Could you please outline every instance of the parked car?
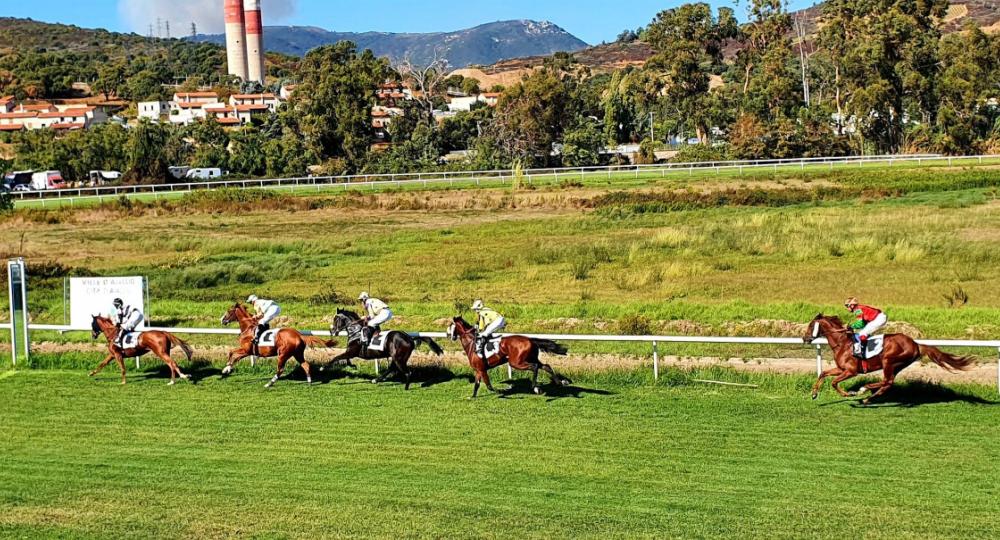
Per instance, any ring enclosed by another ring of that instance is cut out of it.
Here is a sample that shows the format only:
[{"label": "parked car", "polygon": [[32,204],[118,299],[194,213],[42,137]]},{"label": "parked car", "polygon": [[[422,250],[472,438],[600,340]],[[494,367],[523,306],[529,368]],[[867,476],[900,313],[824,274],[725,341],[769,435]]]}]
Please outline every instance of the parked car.
[{"label": "parked car", "polygon": [[172,166],[168,168],[169,173],[176,179],[179,180],[186,178],[187,173],[192,169],[190,167],[182,166]]},{"label": "parked car", "polygon": [[188,179],[205,180],[220,178],[224,175],[223,171],[219,168],[192,168],[186,172],[185,177]]},{"label": "parked car", "polygon": [[31,187],[35,190],[43,191],[44,190],[64,189],[67,187],[60,171],[43,171],[33,173],[32,176]]}]

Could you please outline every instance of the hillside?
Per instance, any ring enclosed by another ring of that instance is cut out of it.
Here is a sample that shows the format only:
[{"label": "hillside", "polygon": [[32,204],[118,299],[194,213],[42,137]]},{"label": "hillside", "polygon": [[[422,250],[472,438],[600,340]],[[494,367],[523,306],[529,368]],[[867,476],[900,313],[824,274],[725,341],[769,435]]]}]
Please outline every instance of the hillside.
[{"label": "hillside", "polygon": [[[490,23],[459,31],[431,33],[395,33],[373,32],[358,33],[332,32],[314,27],[273,26],[265,28],[265,46],[270,51],[301,56],[315,47],[347,40],[355,42],[362,49],[370,49],[378,55],[397,61],[407,57],[419,64],[429,63],[437,50],[454,67],[491,64],[504,59],[551,54],[557,52],[573,52],[586,48],[587,44],[553,23],[523,20]],[[196,41],[224,44],[225,36],[221,35],[197,35]]]},{"label": "hillside", "polygon": [[[652,55],[652,49],[643,42],[603,44],[583,49],[574,54],[575,59],[582,65],[598,73],[611,71],[631,65],[643,65]],[[1000,0],[955,0],[951,4],[948,14],[943,20],[944,33],[959,32],[967,22],[971,21],[988,33],[1000,32]],[[498,80],[516,79],[526,70],[541,66],[548,55],[537,55],[514,58],[497,62],[474,70],[482,74],[481,80]],[[793,17],[803,21],[809,33],[815,32],[819,25],[819,20],[822,15],[822,3],[793,13]],[[734,55],[738,48],[727,48],[727,55]]]}]

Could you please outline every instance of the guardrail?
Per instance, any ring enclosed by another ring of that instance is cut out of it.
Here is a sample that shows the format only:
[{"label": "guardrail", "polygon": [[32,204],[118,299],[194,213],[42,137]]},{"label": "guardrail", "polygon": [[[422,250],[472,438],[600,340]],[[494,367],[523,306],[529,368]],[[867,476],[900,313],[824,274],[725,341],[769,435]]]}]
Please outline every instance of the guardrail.
[{"label": "guardrail", "polygon": [[[165,195],[203,190],[234,189],[311,189],[375,190],[380,187],[424,186],[466,183],[480,185],[494,181],[505,186],[513,177],[511,169],[500,170],[409,173],[380,175],[315,176],[267,179],[253,179],[142,185],[90,187],[55,190],[19,192],[10,193],[16,202],[38,201],[44,206],[46,201],[67,202],[141,195]],[[522,171],[525,180],[530,183],[539,180],[583,179],[606,175],[609,180],[618,175],[633,173],[637,179],[643,174],[687,172],[710,170],[717,174],[727,171],[738,171],[741,175],[745,170],[774,169],[797,166],[802,169],[826,166],[831,168],[883,164],[890,166],[899,163],[939,163],[943,164],[968,163],[979,165],[989,160],[1000,160],[1000,155],[987,155],[958,157],[922,154],[914,155],[830,157],[790,159],[676,163],[645,165],[622,165],[618,166],[529,169]]]},{"label": "guardrail", "polygon": [[[660,344],[733,344],[756,345],[783,345],[815,348],[816,360],[817,375],[823,371],[822,347],[829,344],[822,337],[811,344],[805,344],[801,338],[670,336],[633,336],[611,335],[557,334],[519,334],[531,338],[560,341],[628,343],[646,343],[651,345],[653,362],[654,379],[658,380],[660,372]],[[920,344],[937,347],[995,349],[998,354],[997,383],[1000,393],[1000,340],[940,340],[922,339],[916,341]],[[233,336],[241,334],[238,329],[218,328],[209,329],[195,328],[170,328],[150,327],[145,330],[158,330],[179,334],[202,335],[226,335]],[[32,331],[75,332],[91,332],[89,328],[78,328],[62,325],[29,324],[28,329]],[[444,332],[413,332],[411,336],[440,339],[448,337]],[[330,331],[302,331],[303,334],[320,337],[333,337]],[[12,330],[12,324],[0,325],[0,330]],[[379,368],[379,362],[375,360],[376,372]],[[513,373],[508,364],[508,375]],[[140,362],[136,359],[137,368]]]}]

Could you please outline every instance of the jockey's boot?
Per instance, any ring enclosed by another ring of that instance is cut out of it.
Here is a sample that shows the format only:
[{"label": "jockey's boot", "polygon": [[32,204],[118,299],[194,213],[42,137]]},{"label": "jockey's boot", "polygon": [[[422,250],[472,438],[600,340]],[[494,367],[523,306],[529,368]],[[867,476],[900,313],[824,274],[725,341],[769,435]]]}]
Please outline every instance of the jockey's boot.
[{"label": "jockey's boot", "polygon": [[865,348],[863,343],[860,341],[855,341],[853,345],[853,353],[856,358],[860,359],[864,359],[864,352]]},{"label": "jockey's boot", "polygon": [[361,333],[362,343],[363,347],[368,347],[371,342],[374,335],[374,328],[368,326],[364,326]]},{"label": "jockey's boot", "polygon": [[480,358],[485,359],[485,348],[487,340],[482,337],[477,337],[475,347],[476,345],[476,352]]}]

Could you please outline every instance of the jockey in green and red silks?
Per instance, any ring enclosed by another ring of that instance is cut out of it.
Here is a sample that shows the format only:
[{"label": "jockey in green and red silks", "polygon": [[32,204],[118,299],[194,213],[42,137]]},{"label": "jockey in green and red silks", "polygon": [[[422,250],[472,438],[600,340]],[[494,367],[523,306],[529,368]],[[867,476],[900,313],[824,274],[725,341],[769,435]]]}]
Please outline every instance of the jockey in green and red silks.
[{"label": "jockey in green and red silks", "polygon": [[868,339],[877,331],[886,325],[888,321],[887,316],[884,312],[876,308],[866,305],[861,304],[856,298],[852,297],[845,301],[845,307],[851,312],[855,319],[847,324],[847,327],[855,332],[854,336],[855,340],[854,351],[855,355],[860,357],[864,355],[865,346]]}]

